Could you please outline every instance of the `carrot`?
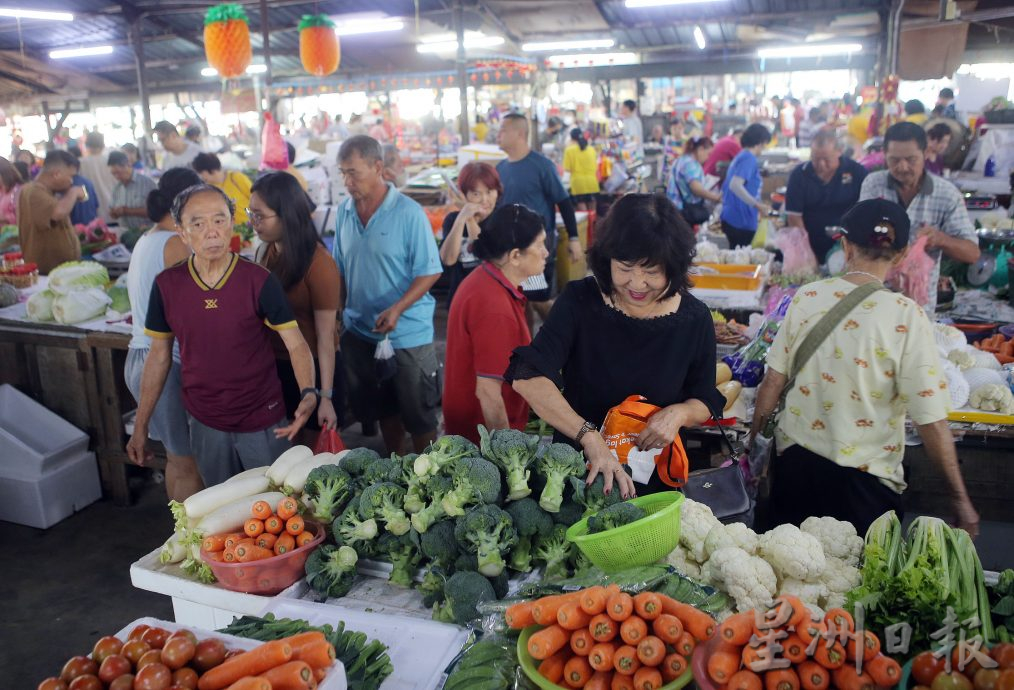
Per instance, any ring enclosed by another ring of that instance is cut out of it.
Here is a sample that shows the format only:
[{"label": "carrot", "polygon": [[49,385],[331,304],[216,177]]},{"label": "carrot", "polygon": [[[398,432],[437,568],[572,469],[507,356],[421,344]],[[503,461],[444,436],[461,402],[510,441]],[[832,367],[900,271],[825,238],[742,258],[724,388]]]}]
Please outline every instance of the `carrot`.
[{"label": "carrot", "polygon": [[570,638],[570,632],[565,630],[558,625],[552,625],[541,630],[535,633],[529,638],[528,645],[528,650],[532,657],[536,659],[545,659],[554,654],[565,646],[568,642]]},{"label": "carrot", "polygon": [[207,552],[222,552],[225,548],[225,543],[227,535],[223,534],[207,536],[202,542],[202,549]]},{"label": "carrot", "polygon": [[221,552],[206,552],[205,556],[208,560],[218,562],[224,562],[224,552],[220,551]]},{"label": "carrot", "polygon": [[798,673],[802,690],[827,690],[830,683],[830,672],[819,664],[814,661],[807,660],[798,665]]},{"label": "carrot", "polygon": [[260,500],[254,503],[251,508],[251,516],[256,519],[265,520],[272,515],[271,505],[266,501]]},{"label": "carrot", "polygon": [[708,659],[707,666],[708,676],[714,681],[719,684],[725,684],[740,667],[740,658],[734,654],[729,652],[719,652],[711,655]]},{"label": "carrot", "polygon": [[537,624],[549,626],[557,623],[557,614],[561,606],[568,601],[575,598],[575,594],[561,594],[544,597],[536,601],[533,606],[533,616]]},{"label": "carrot", "polygon": [[807,659],[807,645],[803,643],[799,636],[793,633],[782,642],[783,650],[782,654],[794,664],[798,664]]},{"label": "carrot", "polygon": [[582,656],[576,656],[565,662],[563,679],[570,687],[581,688],[585,686],[592,675],[593,671],[586,658]]},{"label": "carrot", "polygon": [[853,664],[846,664],[832,672],[832,682],[838,690],[874,690],[874,682],[868,673],[858,674]]},{"label": "carrot", "polygon": [[730,677],[728,685],[728,690],[762,690],[763,683],[759,675],[751,670],[743,669],[735,673]]},{"label": "carrot", "polygon": [[637,650],[633,646],[627,645],[622,645],[615,650],[613,658],[613,666],[617,673],[628,675],[633,675],[636,670],[640,667],[641,663],[637,657]]},{"label": "carrot", "polygon": [[674,645],[676,651],[684,656],[689,657],[692,655],[696,646],[696,642],[693,636],[685,630]]},{"label": "carrot", "polygon": [[230,546],[225,549],[222,553],[222,558],[224,562],[230,562],[228,563],[236,562],[235,550],[235,546]]},{"label": "carrot", "polygon": [[889,687],[893,687],[899,682],[901,674],[901,668],[898,662],[882,654],[879,654],[868,662],[866,670],[877,686]]},{"label": "carrot", "polygon": [[263,678],[247,676],[228,686],[227,690],[273,690],[270,682]]},{"label": "carrot", "polygon": [[321,631],[308,631],[283,638],[293,649],[294,659],[297,650],[301,650],[303,647],[329,641]]},{"label": "carrot", "polygon": [[312,669],[314,674],[314,678],[318,685],[323,682],[326,677],[327,673],[327,669],[320,668]]},{"label": "carrot", "polygon": [[240,540],[244,539],[246,535],[242,533],[232,533],[225,535],[225,540],[224,542],[225,548],[234,547]]},{"label": "carrot", "polygon": [[287,553],[295,548],[295,541],[291,534],[283,533],[278,535],[273,550],[276,555]]},{"label": "carrot", "polygon": [[846,652],[844,648],[840,643],[836,642],[830,648],[823,644],[818,645],[813,655],[813,660],[822,667],[829,670],[835,670],[842,667],[846,661]]},{"label": "carrot", "polygon": [[508,607],[505,612],[505,618],[509,627],[513,629],[522,629],[536,623],[532,614],[533,602],[529,601],[514,604]]},{"label": "carrot", "polygon": [[247,537],[255,538],[264,532],[264,521],[254,518],[249,518],[244,524],[244,532]]},{"label": "carrot", "polygon": [[652,630],[657,637],[668,644],[675,644],[684,631],[681,623],[678,618],[670,614],[662,614],[652,622]]},{"label": "carrot", "polygon": [[590,615],[581,609],[578,601],[574,600],[564,603],[557,612],[557,621],[560,626],[568,630],[576,630],[586,628],[591,619]]},{"label": "carrot", "polygon": [[584,656],[588,656],[595,642],[587,628],[581,628],[574,631],[570,636],[570,647],[574,654]]},{"label": "carrot", "polygon": [[633,609],[633,600],[631,596],[624,592],[620,591],[610,595],[607,599],[606,614],[615,621],[620,622],[624,621],[632,615]]},{"label": "carrot", "polygon": [[754,631],[754,615],[753,611],[748,611],[731,616],[724,621],[718,628],[718,634],[723,642],[734,644],[741,646],[748,642]]},{"label": "carrot", "polygon": [[298,513],[299,505],[295,498],[291,497],[282,498],[278,503],[276,509],[276,513],[279,518],[283,520],[287,520]]},{"label": "carrot", "polygon": [[313,672],[308,664],[302,661],[291,661],[266,671],[259,676],[269,681],[272,690],[309,690],[311,683],[315,684]]},{"label": "carrot", "polygon": [[653,667],[661,664],[665,658],[666,652],[666,645],[660,638],[651,635],[648,635],[637,644],[637,654],[638,658],[644,665]]},{"label": "carrot", "polygon": [[306,644],[294,649],[293,654],[293,660],[303,661],[312,668],[327,668],[335,661],[336,657],[335,650],[332,644],[326,640]]},{"label": "carrot", "polygon": [[764,677],[765,690],[799,690],[799,679],[797,673],[791,668],[787,668],[768,671]]},{"label": "carrot", "polygon": [[611,679],[610,690],[635,690],[633,683],[632,675],[626,675],[619,673],[615,673]]},{"label": "carrot", "polygon": [[539,674],[554,684],[558,684],[563,677],[564,667],[566,662],[570,657],[565,648],[561,650],[542,661],[538,667]]},{"label": "carrot", "polygon": [[250,544],[248,545],[238,545],[235,551],[236,557],[238,561],[244,563],[272,557],[275,555],[271,550],[257,546],[256,544]]},{"label": "carrot", "polygon": [[663,594],[660,598],[662,603],[663,612],[673,615],[679,618],[685,629],[698,641],[709,640],[715,633],[717,625],[714,619],[707,614],[685,603],[677,601]]},{"label": "carrot", "polygon": [[285,521],[285,531],[294,537],[297,536],[303,532],[305,528],[305,524],[303,518],[297,515],[293,515]]},{"label": "carrot", "polygon": [[221,690],[243,678],[260,674],[290,661],[292,654],[292,646],[284,640],[278,640],[265,643],[247,652],[239,654],[226,660],[221,664],[205,672],[198,681],[198,690]]},{"label": "carrot", "polygon": [[842,608],[832,608],[825,614],[824,621],[827,626],[829,631],[831,630],[831,624],[834,623],[836,633],[841,633],[844,629],[850,632],[854,631],[854,620],[852,615],[846,610]]},{"label": "carrot", "polygon": [[646,591],[638,594],[633,597],[634,609],[638,616],[647,621],[656,619],[662,613],[659,595],[653,592]]},{"label": "carrot", "polygon": [[[881,645],[879,639],[876,635],[869,631],[864,631],[861,644],[862,661],[867,662],[871,660],[880,652]],[[850,639],[846,648],[847,660],[853,661],[859,656],[859,641],[854,637]]]},{"label": "carrot", "polygon": [[593,646],[589,655],[589,662],[593,669],[597,671],[611,671],[613,668],[613,659],[616,649],[616,645],[611,642],[601,642]]},{"label": "carrot", "polygon": [[644,620],[636,616],[631,616],[623,621],[620,626],[620,636],[625,643],[631,645],[637,645],[647,634],[647,625]]},{"label": "carrot", "polygon": [[277,536],[267,532],[266,532],[256,537],[255,544],[259,547],[272,550],[277,539]]},{"label": "carrot", "polygon": [[308,531],[304,531],[296,536],[295,540],[295,544],[297,548],[301,547],[313,541],[314,535]]},{"label": "carrot", "polygon": [[279,536],[284,529],[284,522],[277,515],[272,515],[264,520],[264,529],[268,532]]},{"label": "carrot", "polygon": [[586,613],[592,616],[603,613],[606,608],[607,595],[605,587],[599,586],[595,586],[585,589],[581,594],[580,605],[582,610]]},{"label": "carrot", "polygon": [[795,632],[802,641],[808,645],[816,638],[821,639],[825,637],[827,632],[827,625],[822,622],[805,621],[802,625],[796,626]]},{"label": "carrot", "polygon": [[611,671],[596,671],[584,686],[585,690],[610,690],[610,680],[613,675]]},{"label": "carrot", "polygon": [[650,667],[641,667],[634,673],[633,680],[635,690],[656,690],[662,686],[663,681],[661,673],[656,668]]},{"label": "carrot", "polygon": [[618,630],[616,623],[606,614],[598,614],[592,618],[589,624],[589,629],[594,640],[601,642],[611,641],[616,637]]},{"label": "carrot", "polygon": [[793,627],[797,628],[805,622],[809,619],[809,611],[805,605],[798,597],[791,595],[781,595],[775,601],[776,605],[787,604],[791,607],[791,612],[789,616],[787,625]]}]

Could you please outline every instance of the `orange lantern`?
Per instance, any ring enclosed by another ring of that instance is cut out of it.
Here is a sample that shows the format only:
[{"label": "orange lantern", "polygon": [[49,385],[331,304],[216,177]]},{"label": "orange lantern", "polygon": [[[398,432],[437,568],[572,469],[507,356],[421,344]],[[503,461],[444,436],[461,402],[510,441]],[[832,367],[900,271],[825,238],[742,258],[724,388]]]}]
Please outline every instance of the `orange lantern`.
[{"label": "orange lantern", "polygon": [[330,75],[338,69],[340,62],[340,45],[334,29],[335,25],[325,14],[304,15],[299,25],[300,55],[302,64],[305,70],[311,74],[320,77]]},{"label": "orange lantern", "polygon": [[221,4],[208,9],[205,17],[204,38],[206,56],[210,66],[216,69],[221,77],[228,79],[243,75],[251,62],[252,54],[249,32],[248,19],[242,6],[235,4]]}]

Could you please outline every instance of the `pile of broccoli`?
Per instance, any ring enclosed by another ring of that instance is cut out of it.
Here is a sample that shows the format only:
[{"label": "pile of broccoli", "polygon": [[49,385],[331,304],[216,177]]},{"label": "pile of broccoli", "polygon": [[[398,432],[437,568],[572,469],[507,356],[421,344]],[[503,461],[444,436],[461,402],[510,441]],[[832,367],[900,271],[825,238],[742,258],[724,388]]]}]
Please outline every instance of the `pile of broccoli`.
[{"label": "pile of broccoli", "polygon": [[646,517],[647,513],[641,508],[629,502],[620,502],[609,506],[590,516],[587,523],[589,534],[599,533],[631,523]]},{"label": "pile of broccoli", "polygon": [[586,473],[586,466],[583,453],[566,444],[560,443],[553,443],[541,449],[535,463],[536,471],[544,481],[544,486],[539,501],[540,506],[549,513],[558,513],[562,505],[564,490],[569,477],[583,477]]}]

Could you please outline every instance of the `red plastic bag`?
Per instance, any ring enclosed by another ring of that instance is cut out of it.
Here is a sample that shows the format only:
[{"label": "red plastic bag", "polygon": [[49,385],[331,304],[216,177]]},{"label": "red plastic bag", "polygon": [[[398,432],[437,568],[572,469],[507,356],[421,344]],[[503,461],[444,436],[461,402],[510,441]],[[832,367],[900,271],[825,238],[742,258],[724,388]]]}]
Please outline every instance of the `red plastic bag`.
[{"label": "red plastic bag", "polygon": [[262,157],[260,169],[286,170],[289,166],[288,153],[285,141],[280,133],[280,124],[272,118],[271,114],[265,113],[265,120],[262,132]]},{"label": "red plastic bag", "polygon": [[314,448],[314,454],[329,453],[337,453],[346,449],[344,444],[337,429],[325,429],[320,432]]}]

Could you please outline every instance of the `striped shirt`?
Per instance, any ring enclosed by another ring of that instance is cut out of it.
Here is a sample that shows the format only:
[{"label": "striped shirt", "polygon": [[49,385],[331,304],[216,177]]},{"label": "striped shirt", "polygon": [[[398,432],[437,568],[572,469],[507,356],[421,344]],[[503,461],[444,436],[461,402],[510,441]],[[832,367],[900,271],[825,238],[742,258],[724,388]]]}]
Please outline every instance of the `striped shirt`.
[{"label": "striped shirt", "polygon": [[[147,176],[134,172],[130,180],[126,185],[121,182],[117,182],[112,191],[110,199],[110,208],[146,208],[146,201],[149,193],[158,187],[156,182]],[[145,229],[154,225],[147,216],[125,215],[116,219],[119,224],[129,229]]]}]

